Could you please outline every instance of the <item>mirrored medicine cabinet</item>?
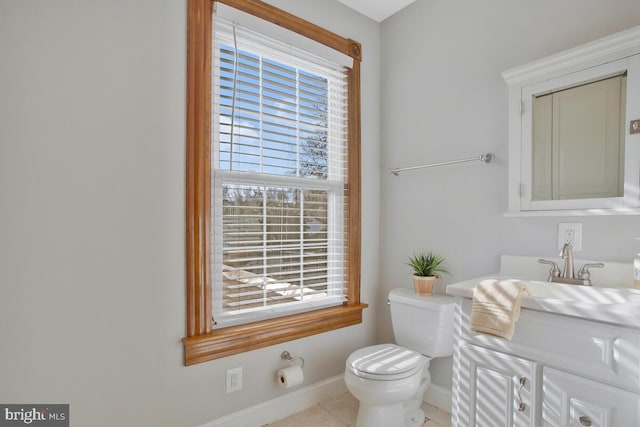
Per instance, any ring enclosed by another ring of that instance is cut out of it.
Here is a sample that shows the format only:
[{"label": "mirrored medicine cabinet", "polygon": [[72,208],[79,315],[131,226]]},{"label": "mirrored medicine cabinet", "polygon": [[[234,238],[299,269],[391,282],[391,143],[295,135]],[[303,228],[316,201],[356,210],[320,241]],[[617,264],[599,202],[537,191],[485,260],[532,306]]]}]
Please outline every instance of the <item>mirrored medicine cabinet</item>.
[{"label": "mirrored medicine cabinet", "polygon": [[502,75],[509,87],[509,203],[507,215],[574,215],[597,214],[640,214],[640,132],[636,132],[640,115],[640,26],[574,48],[506,71]]}]

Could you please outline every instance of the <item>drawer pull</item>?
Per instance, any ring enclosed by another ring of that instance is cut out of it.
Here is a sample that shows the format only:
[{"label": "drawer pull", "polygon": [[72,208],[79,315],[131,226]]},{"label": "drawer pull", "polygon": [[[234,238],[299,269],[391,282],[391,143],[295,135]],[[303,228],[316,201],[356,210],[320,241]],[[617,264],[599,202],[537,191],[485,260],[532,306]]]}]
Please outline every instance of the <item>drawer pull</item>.
[{"label": "drawer pull", "polygon": [[526,408],[526,406],[522,399],[521,392],[522,388],[525,386],[526,382],[526,378],[524,377],[520,377],[519,380],[519,386],[517,389],[518,403],[519,403],[518,407],[518,411],[523,412]]},{"label": "drawer pull", "polygon": [[592,426],[592,421],[590,417],[586,416],[582,415],[584,416],[580,416],[579,419],[580,424],[587,427]]}]

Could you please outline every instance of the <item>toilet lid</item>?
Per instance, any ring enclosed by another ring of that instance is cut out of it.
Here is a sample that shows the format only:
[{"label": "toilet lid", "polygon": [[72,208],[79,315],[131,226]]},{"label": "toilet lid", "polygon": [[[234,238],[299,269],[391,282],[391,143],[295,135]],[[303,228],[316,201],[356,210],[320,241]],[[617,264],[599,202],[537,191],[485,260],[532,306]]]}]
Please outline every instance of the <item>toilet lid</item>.
[{"label": "toilet lid", "polygon": [[369,378],[392,379],[404,378],[413,374],[423,366],[425,359],[421,354],[405,348],[392,344],[383,344],[366,347],[358,350],[352,353],[347,360],[347,366],[357,375]]}]

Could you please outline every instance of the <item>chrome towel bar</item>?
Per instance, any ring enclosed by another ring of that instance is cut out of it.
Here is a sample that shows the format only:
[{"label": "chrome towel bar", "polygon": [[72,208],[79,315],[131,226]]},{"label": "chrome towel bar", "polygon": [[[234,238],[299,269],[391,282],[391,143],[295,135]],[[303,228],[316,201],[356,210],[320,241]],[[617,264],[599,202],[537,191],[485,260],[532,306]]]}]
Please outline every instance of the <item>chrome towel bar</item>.
[{"label": "chrome towel bar", "polygon": [[485,153],[477,157],[468,158],[442,162],[409,167],[390,169],[389,173],[395,176],[398,176],[400,172],[418,169],[427,168],[452,164],[468,162],[477,161],[481,161],[485,163],[490,163],[494,159],[494,155],[491,153]]}]

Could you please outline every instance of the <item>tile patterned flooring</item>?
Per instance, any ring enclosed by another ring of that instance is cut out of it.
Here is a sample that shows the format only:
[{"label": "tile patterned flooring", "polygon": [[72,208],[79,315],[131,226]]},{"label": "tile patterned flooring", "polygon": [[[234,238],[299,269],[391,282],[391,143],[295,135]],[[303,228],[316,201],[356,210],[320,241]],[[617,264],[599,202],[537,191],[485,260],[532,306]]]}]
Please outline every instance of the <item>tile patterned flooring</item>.
[{"label": "tile patterned flooring", "polygon": [[[351,427],[355,426],[358,406],[358,401],[348,392],[338,396],[328,399],[308,409],[264,426],[275,427]],[[422,408],[426,414],[427,420],[423,427],[451,427],[450,414],[423,402]]]}]

